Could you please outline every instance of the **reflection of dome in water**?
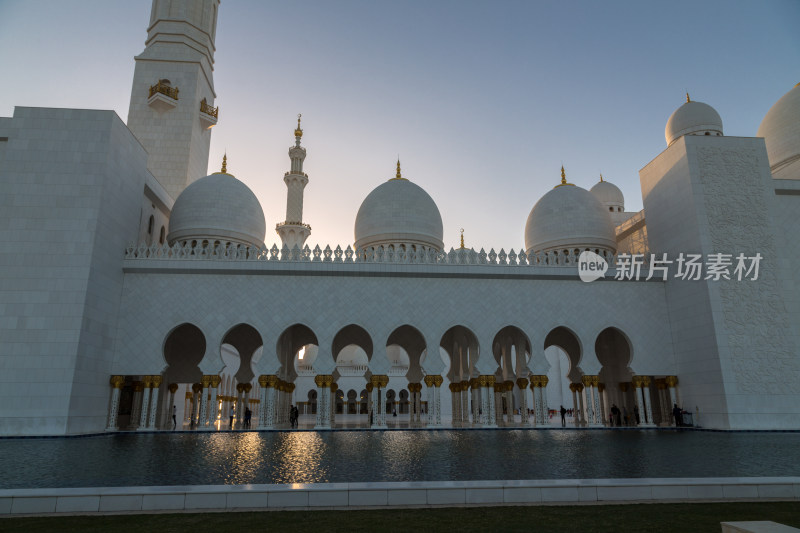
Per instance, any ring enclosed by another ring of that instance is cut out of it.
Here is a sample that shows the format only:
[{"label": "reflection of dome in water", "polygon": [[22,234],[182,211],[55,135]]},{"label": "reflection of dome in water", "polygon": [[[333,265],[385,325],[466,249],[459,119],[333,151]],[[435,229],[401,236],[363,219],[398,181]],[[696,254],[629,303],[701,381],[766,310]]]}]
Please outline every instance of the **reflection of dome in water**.
[{"label": "reflection of dome in water", "polygon": [[359,249],[370,246],[403,244],[414,246],[430,247],[440,251],[443,247],[443,224],[438,208],[432,198],[419,186],[401,177],[398,164],[397,177],[378,186],[364,199],[357,213],[355,224],[355,247]]},{"label": "reflection of dome in water", "polygon": [[535,204],[528,217],[525,229],[525,246],[528,254],[565,248],[585,248],[605,250],[613,252],[616,248],[615,231],[609,214],[597,198],[590,192],[567,182],[562,167],[562,183],[546,194]]},{"label": "reflection of dome in water", "polygon": [[690,101],[687,93],[687,101],[670,116],[665,129],[665,136],[668,146],[683,135],[710,135],[719,136],[723,135],[722,119],[715,109],[709,105],[701,102]]},{"label": "reflection of dome in water", "polygon": [[174,204],[169,222],[169,242],[189,240],[214,240],[246,244],[252,246],[262,247],[266,231],[265,217],[259,201],[250,189],[243,183],[230,174],[221,172],[209,175],[192,183],[179,195]]},{"label": "reflection of dome in water", "polygon": [[766,114],[758,129],[757,136],[765,138],[768,157],[774,178],[781,179],[800,179],[800,82],[796,86],[777,101]]}]

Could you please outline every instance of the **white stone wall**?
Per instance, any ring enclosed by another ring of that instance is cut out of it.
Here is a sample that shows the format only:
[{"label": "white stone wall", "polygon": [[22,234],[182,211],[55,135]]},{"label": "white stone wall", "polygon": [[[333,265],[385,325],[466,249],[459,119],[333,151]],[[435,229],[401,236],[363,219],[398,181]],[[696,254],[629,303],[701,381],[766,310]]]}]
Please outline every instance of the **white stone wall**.
[{"label": "white stone wall", "polygon": [[115,329],[123,276],[121,268],[125,243],[136,235],[142,193],[146,177],[146,152],[112,111],[31,108],[16,108],[13,120],[4,123],[10,141],[0,172],[4,204],[0,210],[0,328],[0,360],[4,366],[0,386],[0,434],[60,434],[102,430],[107,411]]},{"label": "white stone wall", "polygon": [[671,280],[666,288],[682,398],[686,409],[700,408],[702,425],[727,428],[797,427],[796,417],[800,412],[800,396],[790,389],[800,376],[800,363],[795,342],[797,325],[790,324],[785,302],[784,284],[788,281],[780,263],[780,248],[773,217],[776,207],[763,140],[748,138],[688,136],[677,141],[640,172],[650,248],[654,252],[666,252],[673,260],[680,253],[723,253],[752,255],[762,253],[759,281],[695,281]]}]

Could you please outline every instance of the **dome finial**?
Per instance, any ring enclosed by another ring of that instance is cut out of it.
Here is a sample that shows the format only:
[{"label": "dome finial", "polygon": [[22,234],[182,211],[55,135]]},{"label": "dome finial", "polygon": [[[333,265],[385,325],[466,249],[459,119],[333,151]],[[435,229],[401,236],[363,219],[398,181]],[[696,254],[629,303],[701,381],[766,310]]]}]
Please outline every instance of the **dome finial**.
[{"label": "dome finial", "polygon": [[690,97],[688,91],[686,93],[686,102],[689,103],[691,102]]},{"label": "dome finial", "polygon": [[600,182],[601,182],[605,181],[603,179],[602,172],[600,172]]},{"label": "dome finial", "polygon": [[298,114],[297,123],[297,127],[294,132],[296,138],[296,142],[299,147],[300,139],[301,139],[303,134],[303,130],[301,128],[301,118],[302,114]]},{"label": "dome finial", "polygon": [[396,169],[396,179],[402,179],[401,172],[401,167],[400,163],[399,156],[398,157]]},{"label": "dome finial", "polygon": [[462,227],[460,230],[460,249],[464,249],[465,248],[464,239],[464,230]]},{"label": "dome finial", "polygon": [[562,163],[561,170],[561,181],[557,186],[556,184],[555,188],[566,185],[573,185],[575,184],[568,183],[566,179],[565,172],[563,164]]},{"label": "dome finial", "polygon": [[221,169],[221,173],[223,174],[227,174],[227,157],[226,152],[223,157],[222,165]]}]

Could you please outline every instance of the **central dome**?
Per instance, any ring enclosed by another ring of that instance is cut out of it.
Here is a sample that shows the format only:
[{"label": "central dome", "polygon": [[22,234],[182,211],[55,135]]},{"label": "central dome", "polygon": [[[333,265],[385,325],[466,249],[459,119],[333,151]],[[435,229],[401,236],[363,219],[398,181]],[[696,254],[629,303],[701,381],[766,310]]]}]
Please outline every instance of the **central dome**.
[{"label": "central dome", "polygon": [[592,193],[580,187],[568,184],[556,187],[543,196],[534,206],[529,215],[525,229],[525,245],[527,254],[565,249],[598,249],[614,253],[616,249],[615,231],[608,211]]},{"label": "central dome", "polygon": [[258,200],[252,191],[243,183],[230,174],[224,173],[215,173],[191,183],[176,199],[170,216],[168,241],[171,245],[174,241],[197,240],[219,241],[245,244],[249,246],[263,247],[266,228],[264,213]]},{"label": "central dome", "polygon": [[443,226],[441,216],[437,206],[431,197],[420,187],[404,178],[394,178],[380,185],[371,192],[362,203],[357,214],[355,224],[355,249],[362,249],[369,246],[394,245],[420,246],[441,251],[443,247]]}]

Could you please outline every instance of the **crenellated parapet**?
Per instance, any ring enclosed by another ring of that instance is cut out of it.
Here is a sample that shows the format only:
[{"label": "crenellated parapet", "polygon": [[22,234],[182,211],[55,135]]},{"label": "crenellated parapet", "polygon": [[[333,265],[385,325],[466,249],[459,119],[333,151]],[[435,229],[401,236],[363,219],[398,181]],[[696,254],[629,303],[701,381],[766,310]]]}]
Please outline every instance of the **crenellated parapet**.
[{"label": "crenellated parapet", "polygon": [[[455,249],[451,248],[449,252],[439,252],[429,248],[406,249],[389,245],[365,248],[357,251],[348,245],[345,249],[338,245],[334,248],[327,246],[323,249],[318,245],[312,249],[308,246],[290,248],[286,245],[279,249],[276,244],[269,248],[258,248],[237,243],[214,241],[178,241],[171,246],[167,244],[140,245],[129,245],[125,252],[125,260],[180,260],[237,261],[315,263],[345,263],[445,265],[476,265],[522,267],[576,267],[581,250],[553,251],[528,255],[523,250],[506,252],[503,248],[498,252],[463,248]],[[603,251],[601,255],[613,269],[617,257]]]}]

